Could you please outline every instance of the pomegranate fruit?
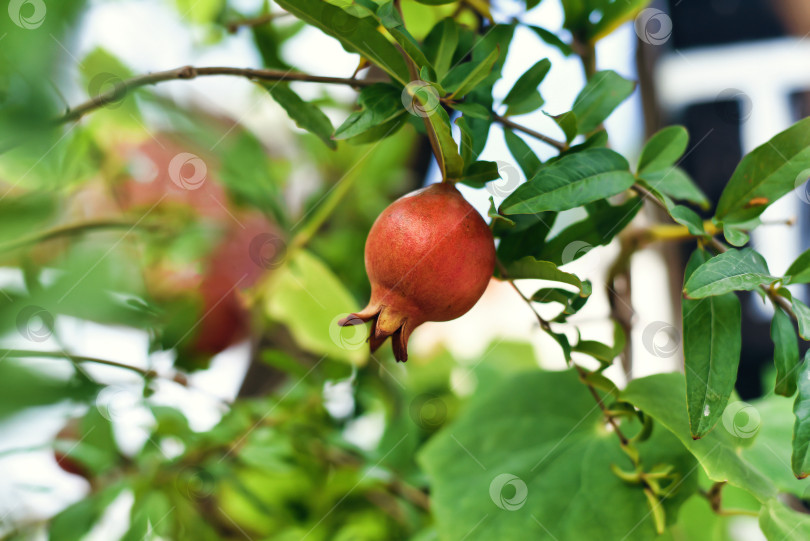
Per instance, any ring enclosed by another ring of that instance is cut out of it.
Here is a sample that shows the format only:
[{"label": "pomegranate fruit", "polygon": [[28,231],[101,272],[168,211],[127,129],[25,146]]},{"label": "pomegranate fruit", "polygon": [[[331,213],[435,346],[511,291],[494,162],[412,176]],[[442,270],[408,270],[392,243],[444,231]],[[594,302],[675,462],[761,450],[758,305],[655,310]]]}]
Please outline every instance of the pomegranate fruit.
[{"label": "pomegranate fruit", "polygon": [[339,325],[346,326],[373,321],[368,340],[372,353],[391,335],[396,361],[407,361],[407,340],[416,327],[427,321],[447,321],[459,317],[471,309],[483,294],[493,273],[495,258],[494,240],[488,225],[452,184],[441,182],[400,197],[383,211],[372,226],[365,245],[365,265],[372,289],[370,302],[363,310],[340,320]]}]

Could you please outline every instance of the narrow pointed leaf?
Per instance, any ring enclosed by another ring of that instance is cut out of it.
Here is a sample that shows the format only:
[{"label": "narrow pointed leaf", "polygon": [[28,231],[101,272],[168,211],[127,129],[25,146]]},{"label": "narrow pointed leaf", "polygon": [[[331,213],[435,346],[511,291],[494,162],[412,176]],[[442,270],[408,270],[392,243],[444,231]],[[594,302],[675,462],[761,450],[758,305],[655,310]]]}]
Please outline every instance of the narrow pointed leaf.
[{"label": "narrow pointed leaf", "polygon": [[486,58],[476,64],[470,63],[460,65],[455,69],[449,73],[447,79],[442,81],[443,86],[452,93],[450,97],[460,97],[465,95],[475,88],[488,77],[499,57],[499,50],[495,47]]},{"label": "narrow pointed leaf", "polygon": [[504,99],[503,104],[509,106],[505,115],[525,114],[533,111],[542,106],[544,101],[539,92],[538,87],[546,76],[551,68],[551,62],[547,59],[543,59],[538,62],[523,74],[518,80]]},{"label": "narrow pointed leaf", "polygon": [[577,287],[582,293],[583,289],[583,285],[580,279],[573,274],[562,271],[553,262],[539,260],[531,256],[527,256],[511,263],[507,267],[507,277],[511,279],[540,279],[565,283]]},{"label": "narrow pointed leaf", "polygon": [[634,177],[629,173],[627,161],[620,155],[608,149],[599,148],[584,150],[578,153],[564,157],[557,161],[540,169],[536,176],[521,186],[502,203],[501,211],[507,214],[528,214],[550,210],[560,211],[573,208],[621,193],[633,185]]},{"label": "narrow pointed leaf", "polygon": [[615,108],[631,95],[635,87],[635,83],[625,79],[612,70],[607,70],[596,73],[586,85],[575,100],[572,110],[576,115],[578,123],[578,133],[585,134],[593,131],[608,118]]},{"label": "narrow pointed leaf", "polygon": [[774,343],[774,361],[777,372],[774,392],[782,396],[790,397],[796,392],[797,382],[797,366],[799,362],[799,354],[798,339],[790,316],[777,306],[773,318],[771,328],[771,337]]},{"label": "narrow pointed leaf", "polygon": [[669,212],[672,218],[678,223],[687,227],[690,234],[697,236],[701,236],[706,234],[703,224],[703,222],[699,215],[689,208],[682,205],[676,205],[669,209]]},{"label": "narrow pointed leaf", "polygon": [[810,341],[810,307],[795,297],[792,300],[792,304],[793,310],[797,318],[800,336],[806,341]]},{"label": "narrow pointed leaf", "polygon": [[328,117],[317,107],[303,100],[285,84],[264,85],[275,101],[282,106],[290,117],[300,128],[310,132],[319,137],[328,146],[334,150],[338,144],[332,139],[333,127]]},{"label": "narrow pointed leaf", "polygon": [[773,202],[795,189],[798,181],[806,179],[806,174],[802,177],[801,173],[810,167],[810,118],[805,118],[779,134],[744,157],[737,167],[721,195],[717,208],[716,217],[722,221],[731,223],[747,221],[758,216]]},{"label": "narrow pointed leaf", "polygon": [[795,476],[800,479],[806,478],[810,473],[810,351],[805,356],[797,381],[798,393],[794,403],[794,416],[795,416],[791,462],[792,469]]},{"label": "narrow pointed leaf", "polygon": [[450,68],[452,63],[453,56],[458,46],[459,40],[459,32],[457,23],[451,18],[446,18],[435,25],[426,38],[423,47],[429,60],[432,62],[435,72],[439,80],[442,80]]},{"label": "narrow pointed leaf", "polygon": [[615,236],[629,224],[643,206],[642,202],[637,196],[622,204],[614,206],[610,205],[590,215],[583,220],[567,227],[543,245],[539,252],[538,257],[561,265],[569,263],[588,253],[593,247],[609,244]]},{"label": "narrow pointed leaf", "polygon": [[676,200],[686,201],[699,206],[704,209],[708,209],[710,205],[708,198],[689,176],[688,174],[679,167],[674,166],[668,169],[657,171],[646,171],[642,172],[638,175],[640,179],[644,180],[649,186],[670,197]]},{"label": "narrow pointed leaf", "polygon": [[[735,384],[741,349],[741,306],[738,298],[732,293],[696,300],[685,299],[682,304],[683,332],[687,405],[691,436],[697,440],[712,430],[721,418]],[[708,258],[708,254],[701,250],[693,252],[686,269],[685,282]]]},{"label": "narrow pointed leaf", "polygon": [[335,139],[347,139],[363,133],[375,127],[389,122],[408,113],[403,106],[401,98],[401,90],[391,85],[385,84],[375,84],[362,89],[358,97],[358,102],[361,107],[360,111],[353,112],[335,132]]},{"label": "narrow pointed leaf", "polygon": [[[507,147],[526,177],[531,179],[541,167],[542,163],[535,153],[523,139],[512,131],[508,129],[504,129],[504,137]],[[516,185],[507,187],[511,189],[518,187]]]},{"label": "narrow pointed leaf", "polygon": [[785,273],[787,278],[786,283],[790,284],[797,283],[810,283],[810,250],[807,250],[798,257]]},{"label": "narrow pointed leaf", "polygon": [[360,54],[384,70],[396,80],[404,85],[410,80],[408,68],[400,52],[378,29],[376,21],[370,17],[361,18],[350,14],[338,6],[319,0],[276,0],[280,6],[300,19],[318,28],[327,34],[337,38],[346,49]]},{"label": "narrow pointed leaf", "polygon": [[767,285],[778,279],[770,275],[765,260],[760,254],[749,248],[740,250],[732,249],[709,260],[695,271],[684,286],[684,292],[688,298],[694,299],[714,295],[719,295],[733,291],[752,290],[762,285]]},{"label": "narrow pointed leaf", "polygon": [[652,136],[643,148],[638,165],[638,172],[641,173],[647,171],[659,171],[669,169],[684,153],[688,144],[689,136],[685,128],[681,126],[670,126],[661,130]]}]

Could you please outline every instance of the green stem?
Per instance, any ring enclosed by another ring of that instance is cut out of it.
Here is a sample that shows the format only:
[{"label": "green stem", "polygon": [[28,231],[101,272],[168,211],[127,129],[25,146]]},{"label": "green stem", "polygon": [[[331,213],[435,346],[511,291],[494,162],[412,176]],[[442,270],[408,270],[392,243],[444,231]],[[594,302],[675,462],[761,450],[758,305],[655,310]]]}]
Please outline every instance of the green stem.
[{"label": "green stem", "polygon": [[59,226],[55,228],[40,232],[35,233],[28,236],[5,243],[0,244],[0,253],[11,251],[27,245],[31,245],[50,240],[64,236],[72,236],[96,230],[113,229],[133,229],[137,224],[115,220],[101,220],[99,221],[84,222]]},{"label": "green stem", "polygon": [[13,349],[0,349],[0,358],[4,358],[8,357],[15,358],[40,358],[63,359],[67,360],[75,364],[85,362],[89,362],[128,370],[136,373],[145,378],[154,379],[158,374],[152,370],[148,370],[118,362],[91,357],[70,354],[62,352]]},{"label": "green stem", "polygon": [[360,169],[356,167],[342,178],[325,197],[325,201],[315,210],[311,218],[306,222],[302,228],[293,238],[290,243],[288,251],[288,259],[290,259],[293,253],[307,244],[331,215],[346,195],[350,192],[360,175]]}]

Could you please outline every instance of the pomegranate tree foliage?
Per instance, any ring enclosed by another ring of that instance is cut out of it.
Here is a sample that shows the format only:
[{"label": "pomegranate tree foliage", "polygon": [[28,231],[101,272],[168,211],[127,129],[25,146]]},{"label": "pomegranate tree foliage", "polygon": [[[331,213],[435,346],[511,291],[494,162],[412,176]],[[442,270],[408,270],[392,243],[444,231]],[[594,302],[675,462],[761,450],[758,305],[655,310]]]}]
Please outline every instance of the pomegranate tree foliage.
[{"label": "pomegranate tree foliage", "polygon": [[[241,13],[224,0],[177,0],[171,3],[206,44],[222,40],[230,30],[251,37],[267,74],[240,74],[260,82],[256,91],[275,101],[302,131],[290,135],[296,155],[269,149],[250,131],[177,104],[137,80],[125,63],[99,48],[77,62],[71,53],[83,1],[10,1],[8,18],[0,17],[0,178],[9,190],[0,197],[0,258],[23,279],[3,286],[0,304],[3,350],[0,354],[0,421],[37,407],[69,402],[83,412],[50,446],[64,468],[90,479],[88,496],[39,524],[9,514],[0,519],[0,535],[23,540],[39,528],[58,541],[82,539],[124,494],[132,503],[122,538],[221,539],[545,539],[566,540],[727,539],[732,515],[756,516],[767,539],[810,539],[810,518],[797,511],[810,494],[803,478],[810,474],[810,370],[798,342],[810,340],[810,310],[784,286],[810,283],[810,251],[778,277],[747,241],[768,205],[800,187],[810,168],[810,119],[802,120],[741,159],[709,221],[697,215],[711,210],[708,199],[679,166],[690,139],[682,126],[665,127],[647,141],[636,164],[610,148],[604,122],[637,86],[612,70],[596,71],[594,44],[647,6],[645,0],[563,0],[565,33],[523,23],[521,18],[495,23],[487,0],[279,0],[259,13]],[[559,307],[558,316],[538,323],[557,343],[570,368],[561,372],[540,371],[528,344],[497,342],[472,363],[460,363],[444,350],[397,367],[388,357],[368,359],[361,340],[335,326],[368,292],[362,265],[363,238],[377,214],[408,186],[407,162],[420,137],[429,142],[443,179],[491,191],[503,199],[488,212],[499,258],[495,279],[550,281],[525,301]],[[169,261],[197,261],[216,237],[205,220],[178,201],[130,222],[77,214],[76,200],[91,186],[117,183],[135,174],[120,148],[155,137],[157,142],[206,151],[207,170],[226,192],[231,214],[256,209],[283,231],[282,256],[271,259],[250,252],[267,277],[247,292],[258,340],[253,361],[275,369],[268,388],[238,397],[211,430],[193,430],[182,411],[152,399],[154,392],[179,383],[193,389],[185,374],[208,366],[186,343],[205,314],[196,298],[158,298],[148,286],[150,271]],[[646,201],[664,209],[673,222],[644,231],[647,240],[685,239],[696,247],[684,272],[682,313],[684,372],[634,379],[622,391],[602,373],[625,351],[625,331],[617,321],[611,345],[581,338],[573,321],[597,285],[560,268],[624,232]],[[106,360],[71,355],[56,319],[67,317],[147,330],[152,351],[175,350],[173,369],[136,369],[136,383],[112,385],[91,367]],[[357,58],[361,69],[357,81],[303,78],[313,84],[334,83],[357,88],[349,105],[325,94],[307,101],[285,79],[297,74],[283,47],[305,27],[316,27]],[[737,291],[753,291],[773,305],[774,378],[767,397],[746,405],[733,396],[741,345],[741,306]],[[571,111],[545,111],[542,86],[555,73],[550,59],[538,59],[504,95],[493,93],[516,32],[528,31],[566,56],[580,55],[587,77],[583,89],[571,89]],[[499,182],[499,165],[480,157],[496,123],[526,182]],[[90,101],[77,125],[48,80],[59,86],[75,63]],[[115,430],[128,428],[126,409],[137,409],[151,418],[143,447],[122,449]],[[362,448],[346,437],[368,419],[385,419],[379,442]],[[349,382],[355,400],[349,412],[325,409],[337,381]],[[520,116],[537,111],[550,115],[558,133],[542,134],[520,123]],[[285,195],[306,175],[321,179],[302,205],[291,205]],[[560,213],[581,208],[579,221],[555,228]],[[549,144],[557,155],[542,162],[533,145]],[[159,82],[171,81],[204,75],[182,69]],[[294,17],[266,16],[281,8]],[[541,0],[525,0],[527,12]],[[308,175],[294,174],[304,161]]]}]

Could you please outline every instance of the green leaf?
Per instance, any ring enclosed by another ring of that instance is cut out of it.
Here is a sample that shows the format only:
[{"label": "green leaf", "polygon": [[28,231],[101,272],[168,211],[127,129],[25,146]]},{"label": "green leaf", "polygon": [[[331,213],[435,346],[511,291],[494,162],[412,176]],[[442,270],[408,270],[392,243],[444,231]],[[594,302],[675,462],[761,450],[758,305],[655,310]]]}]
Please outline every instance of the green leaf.
[{"label": "green leaf", "polygon": [[797,368],[799,361],[799,351],[797,335],[791,317],[779,307],[775,305],[775,311],[771,327],[771,337],[774,343],[774,361],[777,371],[775,388],[774,392],[779,395],[789,397],[796,392],[797,380]]},{"label": "green leaf", "polygon": [[[519,136],[515,134],[512,130],[504,129],[504,138],[508,149],[527,178],[532,178],[538,171],[543,164],[528,144]],[[516,188],[518,184],[507,186],[508,189]]]},{"label": "green leaf", "polygon": [[792,300],[792,304],[793,310],[797,318],[800,336],[806,341],[810,341],[810,308],[800,300],[794,297]]},{"label": "green leaf", "polygon": [[133,504],[130,514],[130,528],[120,541],[143,541],[154,537],[165,538],[172,536],[173,526],[172,513],[176,508],[164,493],[157,491],[150,491],[139,495]]},{"label": "green leaf", "polygon": [[449,97],[454,98],[464,96],[474,89],[488,77],[499,57],[499,51],[496,47],[481,62],[470,62],[459,65],[450,71],[445,79],[442,80],[442,84],[447,91],[451,93]]},{"label": "green leaf", "polygon": [[502,204],[501,211],[505,214],[530,214],[550,210],[559,211],[573,208],[618,194],[630,188],[634,182],[633,176],[629,173],[627,161],[619,154],[608,149],[586,149],[579,153],[565,157],[540,169],[536,175],[526,183],[518,187]]},{"label": "green leaf", "polygon": [[29,367],[20,362],[11,360],[13,356],[8,356],[0,365],[0,394],[3,398],[0,402],[0,421],[7,417],[29,408],[54,404],[68,400],[85,401],[91,400],[97,390],[96,386],[74,380],[68,381]]},{"label": "green leaf", "polygon": [[407,110],[404,108],[401,97],[401,90],[389,84],[375,84],[364,88],[359,92],[358,101],[361,109],[351,114],[335,132],[335,139],[347,139],[366,132],[375,127],[392,121],[407,114]]},{"label": "green leaf", "polygon": [[569,144],[574,140],[577,135],[577,119],[575,113],[571,111],[556,115],[552,115],[545,113],[548,116],[553,119],[564,133],[567,145]]},{"label": "green leaf", "polygon": [[535,110],[543,105],[544,101],[538,91],[538,87],[547,75],[551,67],[551,62],[547,59],[543,59],[535,64],[520,77],[504,99],[503,104],[508,106],[506,116],[513,115],[525,114]]},{"label": "green leaf", "polygon": [[595,130],[605,121],[615,108],[631,95],[635,87],[635,83],[625,79],[612,70],[596,72],[579,94],[574,103],[572,110],[576,116],[578,124],[578,133],[586,134]]},{"label": "green leaf", "polygon": [[810,250],[807,250],[798,257],[791,265],[785,273],[786,277],[785,284],[803,283],[810,283]]},{"label": "green leaf", "polygon": [[342,317],[359,309],[354,299],[336,275],[321,261],[305,250],[301,250],[282,267],[274,271],[273,277],[265,293],[266,300],[265,311],[270,318],[287,326],[298,344],[303,348],[316,354],[325,355],[359,365],[364,363],[367,357],[365,345],[365,327],[339,327],[336,322]]},{"label": "green leaf", "polygon": [[537,36],[547,44],[556,48],[566,57],[574,53],[570,45],[561,40],[555,33],[540,27],[530,25],[529,28],[534,31]]},{"label": "green leaf", "polygon": [[729,226],[724,226],[723,231],[724,237],[729,244],[736,247],[741,247],[748,243],[750,239],[749,235],[745,231]]},{"label": "green leaf", "polygon": [[[439,164],[443,179],[458,179],[463,175],[464,167],[464,161],[459,153],[459,149],[457,144],[453,138],[450,126],[450,119],[446,111],[440,106],[439,106],[425,118],[430,129],[433,130],[441,154]],[[415,97],[419,98],[418,93]]]},{"label": "green leaf", "polygon": [[642,150],[637,169],[638,173],[660,171],[669,169],[684,153],[688,145],[689,137],[687,130],[682,126],[669,126],[659,131],[650,138]]},{"label": "green leaf", "polygon": [[[431,488],[431,503],[441,538],[471,541],[502,539],[623,539],[627,541],[649,540],[656,537],[654,522],[642,486],[625,483],[611,471],[612,463],[626,470],[633,469],[630,460],[622,451],[614,434],[604,428],[604,417],[576,373],[570,370],[563,372],[528,371],[500,382],[488,392],[476,394],[467,410],[452,424],[435,435],[420,452],[417,459],[428,475]],[[696,476],[688,475],[695,466],[694,461],[668,432],[657,429],[649,440],[637,446],[643,464],[669,464],[682,482],[661,483],[667,494],[658,505],[670,522],[675,520],[679,506],[697,489]],[[639,422],[629,421],[623,429],[638,430]],[[619,501],[622,505],[605,505]],[[469,517],[477,517],[472,525]]]},{"label": "green leaf", "polygon": [[507,263],[520,259],[526,256],[533,256],[537,257],[545,239],[554,223],[557,213],[546,212],[532,215],[515,215],[510,218],[515,224],[513,228],[505,229],[496,227],[493,233],[501,238],[497,250],[498,257],[502,262]]},{"label": "green leaf", "polygon": [[511,263],[506,266],[506,274],[509,279],[539,279],[565,283],[577,287],[582,293],[583,289],[583,284],[579,278],[573,274],[562,271],[553,263],[548,261],[542,261],[530,256],[527,256]]},{"label": "green leaf", "polygon": [[716,217],[727,224],[747,221],[757,217],[773,202],[795,189],[798,181],[806,181],[807,174],[806,170],[810,167],[810,117],[800,121],[743,157],[721,195],[717,208]]},{"label": "green leaf", "polygon": [[283,107],[291,119],[295,122],[297,126],[316,135],[328,146],[334,150],[337,146],[336,142],[332,139],[333,127],[328,117],[317,107],[301,99],[287,84],[281,83],[263,84],[277,103]]},{"label": "green leaf", "polygon": [[724,413],[722,426],[696,441],[692,437],[687,412],[684,374],[670,373],[634,379],[622,393],[620,398],[638,408],[656,421],[656,426],[672,432],[697,459],[711,481],[725,481],[734,486],[748,491],[763,503],[777,494],[777,490],[771,481],[741,455],[742,446],[754,435],[749,428],[750,420],[738,421],[737,416],[744,416],[747,412],[744,406],[751,407],[739,402],[728,406]]},{"label": "green leaf", "polygon": [[426,68],[433,69],[430,62],[422,51],[417,41],[406,28],[402,17],[393,2],[387,2],[379,5],[372,0],[356,1],[355,4],[364,7],[388,32],[394,38],[405,53],[416,65],[419,69]]},{"label": "green leaf", "polygon": [[810,351],[805,356],[797,381],[798,393],[795,400],[793,409],[795,420],[793,435],[793,450],[791,460],[792,471],[797,478],[802,479],[810,475]]},{"label": "green leaf", "polygon": [[432,63],[438,80],[443,80],[445,76],[451,67],[454,54],[458,46],[459,38],[459,33],[458,26],[454,19],[448,17],[437,23],[425,39],[423,47],[428,58]]},{"label": "green leaf", "polygon": [[563,305],[563,314],[569,315],[575,313],[583,307],[589,296],[582,294],[588,291],[579,292],[575,292],[563,289],[555,288],[541,288],[532,295],[531,299],[533,302],[544,303],[554,302]]},{"label": "green leaf", "polygon": [[485,183],[496,179],[500,178],[499,168],[497,162],[483,161],[476,161],[466,167],[460,181],[474,187],[483,187]]},{"label": "green leaf", "polygon": [[491,112],[485,107],[479,104],[470,102],[457,102],[452,105],[453,108],[468,117],[487,120],[491,119]]},{"label": "green leaf", "polygon": [[749,247],[741,250],[731,249],[710,259],[695,271],[684,286],[684,293],[689,298],[695,299],[713,295],[719,295],[733,291],[753,290],[762,285],[767,285],[778,279],[769,274],[767,264],[762,256]]},{"label": "green leaf", "polygon": [[318,28],[339,40],[348,51],[359,53],[381,68],[404,86],[410,79],[407,65],[399,50],[378,31],[376,22],[370,17],[363,18],[355,17],[339,7],[320,0],[276,0],[280,6],[300,19]]},{"label": "green leaf", "polygon": [[78,437],[65,440],[57,439],[54,443],[54,448],[64,456],[69,457],[79,463],[93,476],[104,474],[118,462],[120,458],[113,432],[113,426],[109,419],[101,415],[99,408],[91,408],[81,420],[79,426]]},{"label": "green leaf", "polygon": [[672,168],[660,171],[646,171],[639,174],[639,178],[646,182],[650,188],[654,189],[674,199],[690,202],[704,209],[710,208],[710,202],[704,193],[684,171],[678,167],[672,167]]},{"label": "green leaf", "polygon": [[488,217],[492,219],[491,224],[493,224],[493,227],[501,226],[507,229],[513,228],[515,225],[514,221],[499,214],[495,205],[493,196],[490,196],[489,199],[490,204],[488,212]]},{"label": "green leaf", "polygon": [[675,205],[668,210],[672,218],[678,223],[687,227],[690,234],[697,236],[702,236],[706,234],[702,220],[699,215],[687,207],[680,205]]},{"label": "green leaf", "polygon": [[460,140],[460,155],[465,166],[474,162],[477,158],[477,154],[475,154],[473,147],[472,133],[469,126],[467,117],[461,116],[463,117],[457,118],[455,122],[459,129],[461,137]]},{"label": "green leaf", "polygon": [[640,198],[635,197],[620,205],[609,205],[590,214],[587,218],[564,229],[541,247],[538,256],[541,259],[549,260],[559,265],[563,265],[571,262],[586,254],[593,247],[607,244],[628,225],[643,206]]},{"label": "green leaf", "polygon": [[121,492],[124,487],[120,484],[114,484],[103,489],[99,492],[79,501],[63,510],[52,519],[49,529],[49,540],[54,541],[79,541],[85,538],[88,533],[101,517],[105,510]]},{"label": "green leaf", "polygon": [[[734,388],[741,351],[741,307],[739,299],[732,293],[695,300],[685,299],[682,303],[684,362],[687,404],[691,436],[700,439],[710,432],[721,418]],[[684,282],[688,280],[699,266],[706,262],[708,255],[703,250],[695,250],[687,264]]]},{"label": "green leaf", "polygon": [[807,514],[798,512],[788,507],[777,499],[773,498],[762,507],[759,517],[759,525],[768,541],[804,541],[810,538],[810,518]]}]

